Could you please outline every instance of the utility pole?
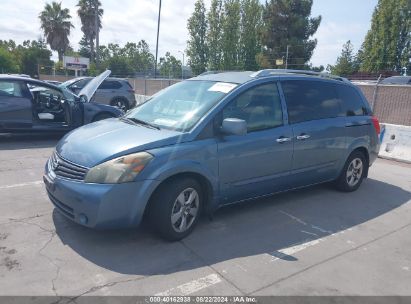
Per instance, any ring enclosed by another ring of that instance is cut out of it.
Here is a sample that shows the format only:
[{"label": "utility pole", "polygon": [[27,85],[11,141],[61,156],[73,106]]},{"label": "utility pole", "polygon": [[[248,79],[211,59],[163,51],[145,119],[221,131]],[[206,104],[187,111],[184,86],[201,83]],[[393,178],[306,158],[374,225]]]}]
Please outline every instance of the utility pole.
[{"label": "utility pole", "polygon": [[96,66],[98,65],[99,59],[99,23],[98,21],[99,17],[99,13],[98,0],[95,0],[95,25],[96,39],[96,43],[95,56]]},{"label": "utility pole", "polygon": [[182,54],[182,61],[181,72],[182,74],[181,79],[184,80],[184,57],[185,55],[183,51],[177,51]]},{"label": "utility pole", "polygon": [[286,54],[286,55],[285,69],[288,69],[288,63],[289,51],[289,47],[291,46],[287,45]]},{"label": "utility pole", "polygon": [[159,7],[158,20],[157,33],[156,48],[155,65],[154,74],[154,78],[156,78],[157,74],[157,69],[158,51],[159,34],[160,24],[161,6],[161,0],[159,0]]}]

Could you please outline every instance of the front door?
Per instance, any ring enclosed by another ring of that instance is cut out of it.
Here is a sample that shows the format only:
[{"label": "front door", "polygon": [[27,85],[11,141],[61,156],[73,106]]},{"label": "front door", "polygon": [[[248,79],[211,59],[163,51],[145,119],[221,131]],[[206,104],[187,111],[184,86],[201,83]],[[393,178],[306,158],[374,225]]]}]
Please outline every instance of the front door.
[{"label": "front door", "polygon": [[32,104],[30,96],[26,96],[30,93],[25,88],[23,82],[16,80],[0,80],[0,129],[27,129],[32,127]]},{"label": "front door", "polygon": [[223,111],[220,120],[227,118],[238,118],[246,121],[248,132],[243,136],[230,135],[220,137],[218,141],[219,172],[220,180],[220,196],[224,204],[256,197],[280,191],[286,187],[288,174],[291,168],[293,151],[292,134],[291,128],[283,124],[283,114],[280,96],[276,83],[268,83],[251,88],[238,96],[227,105]]}]

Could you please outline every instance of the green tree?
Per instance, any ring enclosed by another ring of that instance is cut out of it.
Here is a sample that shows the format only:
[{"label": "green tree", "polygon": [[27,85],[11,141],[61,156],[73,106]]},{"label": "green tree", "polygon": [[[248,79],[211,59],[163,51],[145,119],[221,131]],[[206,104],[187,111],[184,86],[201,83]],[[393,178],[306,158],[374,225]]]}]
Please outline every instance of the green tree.
[{"label": "green tree", "polygon": [[167,78],[179,78],[181,77],[182,65],[181,61],[176,59],[175,57],[170,54],[170,52],[166,52],[165,57],[161,57],[160,60],[160,68],[159,66],[160,75]]},{"label": "green tree", "polygon": [[316,32],[321,22],[321,16],[310,18],[313,0],[271,0],[266,2],[263,15],[264,23],[262,33],[262,41],[263,51],[259,58],[260,65],[264,67],[275,67],[276,60],[281,58],[285,59],[286,55],[287,45],[289,46],[289,55],[288,64],[289,68],[307,68],[307,63],[311,58],[314,50],[317,44],[317,39],[310,39]]},{"label": "green tree", "polygon": [[254,70],[258,69],[257,56],[261,51],[260,35],[262,22],[262,8],[258,0],[242,0],[241,5],[241,28],[240,51],[240,57],[242,62],[245,70]]},{"label": "green tree", "polygon": [[149,47],[145,40],[140,40],[137,44],[128,42],[124,47],[125,48],[120,49],[120,53],[124,56],[128,58],[129,63],[135,73],[139,73],[146,74],[153,69],[155,59],[152,53],[150,52]]},{"label": "green tree", "polygon": [[133,72],[130,67],[128,63],[127,58],[121,56],[115,55],[108,60],[107,64],[107,68],[110,69],[113,76],[122,77],[129,77]]},{"label": "green tree", "polygon": [[362,51],[360,55],[361,65],[361,70],[369,72],[378,72],[382,70],[395,70],[400,71],[403,66],[409,65],[411,37],[411,0],[399,0],[395,1],[389,0],[379,0],[372,17],[371,28],[368,32],[362,47]]},{"label": "green tree", "polygon": [[203,0],[197,0],[195,3],[195,7],[194,11],[192,15],[188,20],[187,29],[188,27],[189,37],[187,49],[187,54],[189,57],[189,62],[194,74],[199,74],[205,71],[207,66],[208,59],[207,58],[208,54],[208,50],[206,42],[207,27],[208,27],[206,16],[206,9]]},{"label": "green tree", "polygon": [[353,45],[349,39],[343,46],[341,54],[337,59],[336,63],[334,66],[330,66],[329,69],[330,70],[332,74],[343,76],[348,76],[358,71],[358,66],[357,59],[354,54],[353,51]]},{"label": "green tree", "polygon": [[6,48],[0,45],[0,73],[16,73],[19,71],[19,67],[16,59],[14,55]]},{"label": "green tree", "polygon": [[224,0],[224,16],[223,21],[222,52],[223,56],[222,61],[222,70],[239,70],[243,69],[243,64],[240,60],[240,31],[241,13],[241,9],[240,0]]},{"label": "green tree", "polygon": [[59,61],[63,61],[63,55],[69,46],[69,38],[71,28],[75,28],[71,22],[71,17],[68,8],[62,8],[61,3],[53,2],[51,4],[47,3],[44,8],[44,10],[40,13],[39,17],[41,24],[41,28],[43,31],[47,42],[50,46],[51,49],[58,52]]},{"label": "green tree", "polygon": [[84,34],[83,36],[79,43],[79,48],[78,53],[83,57],[90,58],[91,56],[90,44]]},{"label": "green tree", "polygon": [[23,42],[23,44],[17,47],[17,55],[20,61],[20,72],[32,76],[38,75],[39,71],[42,73],[50,73],[54,64],[51,60],[51,51],[47,49],[47,44],[42,40],[40,39],[36,41],[35,40],[31,41],[28,40]]},{"label": "green tree", "polygon": [[224,15],[222,4],[222,0],[212,0],[210,10],[207,15],[208,27],[206,39],[206,43],[208,47],[208,68],[211,70],[217,70],[221,69],[222,51],[222,23]]},{"label": "green tree", "polygon": [[[93,63],[95,60],[95,40],[98,33],[97,33],[102,27],[102,23],[101,21],[104,11],[101,7],[101,2],[98,0],[79,0],[77,7],[79,7],[77,12],[82,24],[81,29],[84,34],[84,44],[88,45],[90,52],[90,59]],[[96,30],[96,12],[98,12],[97,17],[98,26],[98,30]]]}]

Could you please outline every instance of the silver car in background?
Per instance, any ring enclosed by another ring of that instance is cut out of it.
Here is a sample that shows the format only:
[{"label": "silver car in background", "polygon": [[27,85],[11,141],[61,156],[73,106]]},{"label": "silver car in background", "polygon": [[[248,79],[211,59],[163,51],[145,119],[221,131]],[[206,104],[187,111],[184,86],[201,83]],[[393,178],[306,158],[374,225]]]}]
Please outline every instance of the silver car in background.
[{"label": "silver car in background", "polygon": [[[93,102],[115,106],[119,108],[125,112],[126,111],[136,106],[135,92],[133,88],[130,84],[127,79],[115,78],[107,78],[98,88],[93,98]],[[93,78],[91,77],[79,77],[66,81],[60,85],[63,86],[70,90],[76,94]]]}]

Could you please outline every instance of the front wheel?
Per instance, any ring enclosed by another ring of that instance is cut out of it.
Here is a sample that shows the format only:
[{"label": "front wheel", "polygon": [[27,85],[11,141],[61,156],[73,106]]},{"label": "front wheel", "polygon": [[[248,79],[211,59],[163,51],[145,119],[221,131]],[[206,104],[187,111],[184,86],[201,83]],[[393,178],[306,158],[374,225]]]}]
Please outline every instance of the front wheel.
[{"label": "front wheel", "polygon": [[357,190],[360,186],[365,176],[368,164],[366,159],[363,153],[359,151],[354,151],[349,157],[346,162],[342,171],[339,177],[336,181],[336,186],[338,190],[345,192],[351,192]]},{"label": "front wheel", "polygon": [[152,228],[158,232],[161,237],[171,241],[177,241],[189,235],[193,230],[200,216],[203,202],[203,196],[200,185],[194,180],[190,178],[184,178],[171,181],[158,189],[154,194],[150,203],[149,218]]}]

